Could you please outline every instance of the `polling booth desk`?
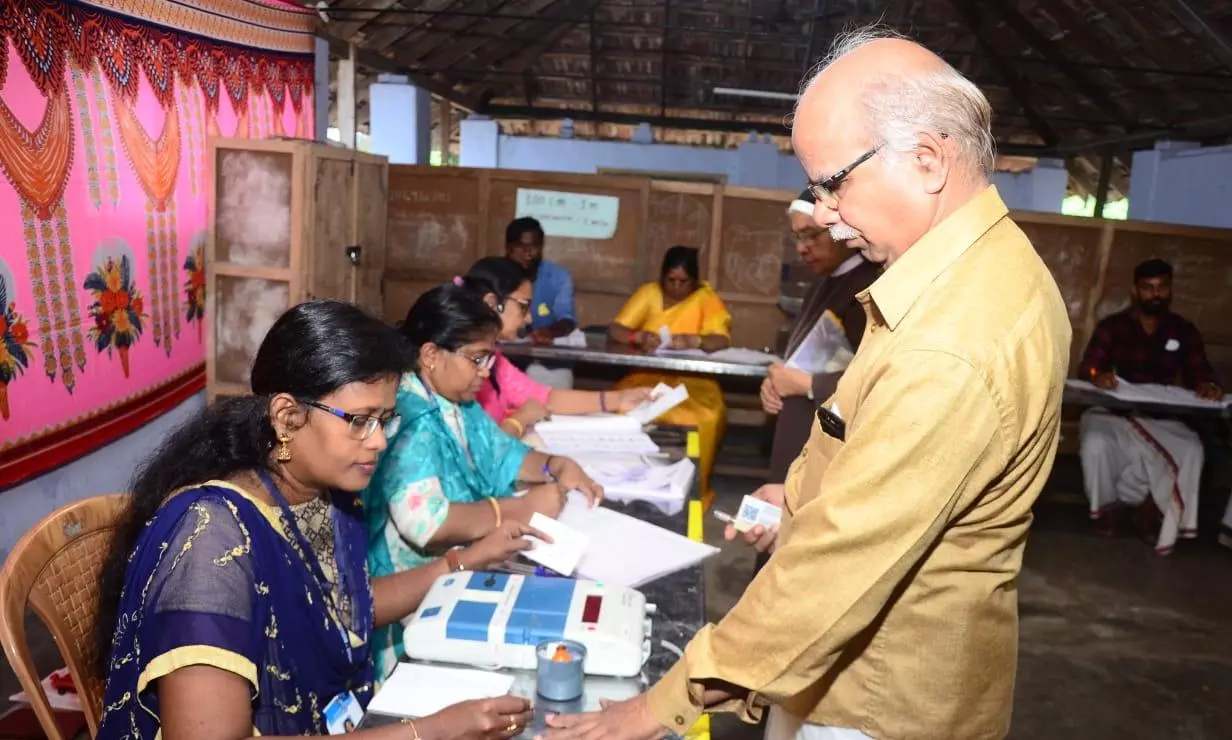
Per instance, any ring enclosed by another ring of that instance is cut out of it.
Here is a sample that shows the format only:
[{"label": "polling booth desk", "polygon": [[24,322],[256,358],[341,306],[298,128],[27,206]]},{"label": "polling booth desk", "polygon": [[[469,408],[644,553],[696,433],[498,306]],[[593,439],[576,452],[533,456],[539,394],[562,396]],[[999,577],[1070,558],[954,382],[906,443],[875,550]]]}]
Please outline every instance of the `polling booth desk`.
[{"label": "polling booth desk", "polygon": [[[675,651],[684,647],[705,622],[705,593],[703,565],[698,565],[662,577],[637,589],[657,611],[649,617],[652,621],[650,652],[638,676],[629,679],[587,675],[582,698],[570,703],[571,711],[597,710],[601,699],[624,699],[640,693],[666,673],[679,657]],[[677,514],[667,515],[651,504],[642,502],[623,503],[604,501],[603,506],[697,540],[701,539],[702,526],[699,487],[695,478],[686,506]],[[535,716],[520,737],[529,738],[545,729],[544,714],[560,710],[559,706],[536,695],[536,674],[534,670],[503,669],[495,672],[513,677],[512,694],[534,700]],[[665,453],[679,457],[686,453],[688,429],[658,427],[649,432]],[[399,722],[400,717],[369,710],[360,727],[371,728]],[[689,736],[706,735],[708,725],[704,720]]]}]

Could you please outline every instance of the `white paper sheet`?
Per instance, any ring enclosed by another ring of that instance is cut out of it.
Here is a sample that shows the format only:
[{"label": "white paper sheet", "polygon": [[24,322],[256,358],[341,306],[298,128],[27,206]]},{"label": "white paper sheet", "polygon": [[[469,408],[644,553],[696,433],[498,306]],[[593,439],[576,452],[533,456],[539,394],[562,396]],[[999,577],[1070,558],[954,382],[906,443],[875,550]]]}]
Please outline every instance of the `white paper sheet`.
[{"label": "white paper sheet", "polygon": [[641,424],[648,424],[682,403],[688,399],[688,389],[683,383],[673,388],[661,383],[651,390],[651,399],[626,412],[626,416],[636,420]]},{"label": "white paper sheet", "polygon": [[590,537],[590,543],[577,569],[578,577],[634,588],[697,564],[716,553],[718,549],[604,507],[589,508],[584,497],[577,493],[570,493],[568,500],[557,520]]},{"label": "white paper sheet", "polygon": [[1074,379],[1066,380],[1066,386],[1080,390],[1102,394],[1130,403],[1150,403],[1192,407],[1220,409],[1232,405],[1232,395],[1226,395],[1222,401],[1213,401],[1201,399],[1191,390],[1179,386],[1152,384],[1131,384],[1118,377],[1117,389],[1109,391],[1099,388],[1087,381]]},{"label": "white paper sheet", "polygon": [[534,547],[521,553],[523,557],[538,563],[564,576],[572,576],[587,548],[589,541],[588,536],[556,520],[537,512],[531,518],[528,524],[552,538],[553,542],[548,543],[531,536],[525,536],[534,543]]},{"label": "white paper sheet", "polygon": [[400,663],[369,704],[367,711],[401,717],[421,717],[436,713],[448,706],[465,701],[495,697],[510,693],[514,680],[514,676],[478,670],[407,663]]},{"label": "white paper sheet", "polygon": [[592,479],[604,486],[606,499],[623,502],[640,501],[650,503],[666,514],[673,515],[682,510],[696,474],[696,465],[686,458],[673,463],[661,457],[624,454],[600,454],[581,452],[572,457]]}]

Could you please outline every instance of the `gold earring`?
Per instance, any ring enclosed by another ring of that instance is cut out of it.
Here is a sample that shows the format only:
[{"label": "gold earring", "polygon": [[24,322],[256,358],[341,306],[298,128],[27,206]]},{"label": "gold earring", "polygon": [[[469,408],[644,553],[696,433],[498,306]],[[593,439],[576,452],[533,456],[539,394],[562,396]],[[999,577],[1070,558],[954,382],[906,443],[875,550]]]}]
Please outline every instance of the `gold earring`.
[{"label": "gold earring", "polygon": [[277,437],[279,444],[276,456],[276,460],[281,463],[289,462],[292,458],[292,454],[289,445],[291,439],[291,435],[285,432],[280,432]]}]

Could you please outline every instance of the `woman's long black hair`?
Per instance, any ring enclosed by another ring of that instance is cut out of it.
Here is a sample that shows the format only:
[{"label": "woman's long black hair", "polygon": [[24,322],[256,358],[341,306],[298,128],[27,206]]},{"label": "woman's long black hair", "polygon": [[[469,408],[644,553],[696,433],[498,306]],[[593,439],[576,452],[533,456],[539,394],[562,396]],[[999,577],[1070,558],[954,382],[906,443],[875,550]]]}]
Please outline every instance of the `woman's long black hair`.
[{"label": "woman's long black hair", "polygon": [[503,306],[508,297],[524,283],[532,281],[528,271],[515,261],[504,256],[489,256],[476,261],[462,278],[463,287],[482,299],[486,294],[492,294],[496,297],[498,306]]},{"label": "woman's long black hair", "polygon": [[683,268],[689,278],[696,284],[700,281],[699,258],[699,252],[697,248],[680,245],[676,245],[669,248],[664,255],[661,268],[660,281],[665,280],[668,272],[678,267]]},{"label": "woman's long black hair", "polygon": [[409,310],[400,330],[408,343],[414,370],[419,371],[419,350],[425,345],[431,343],[445,350],[454,351],[466,344],[487,336],[499,333],[503,324],[497,313],[482,300],[482,295],[476,295],[470,290],[452,282],[429,290],[420,296]]},{"label": "woman's long black hair", "polygon": [[253,361],[250,386],[254,395],[220,399],[175,430],[135,474],[126,511],[121,516],[102,571],[99,610],[96,625],[97,669],[105,680],[114,630],[128,559],[144,527],[172,492],[211,480],[223,480],[248,470],[268,468],[276,435],[268,415],[269,402],[275,394],[286,393],[305,400],[318,400],[347,385],[396,377],[410,368],[410,358],[405,343],[396,330],[351,304],[326,299],[296,305],[281,316],[268,331]]}]

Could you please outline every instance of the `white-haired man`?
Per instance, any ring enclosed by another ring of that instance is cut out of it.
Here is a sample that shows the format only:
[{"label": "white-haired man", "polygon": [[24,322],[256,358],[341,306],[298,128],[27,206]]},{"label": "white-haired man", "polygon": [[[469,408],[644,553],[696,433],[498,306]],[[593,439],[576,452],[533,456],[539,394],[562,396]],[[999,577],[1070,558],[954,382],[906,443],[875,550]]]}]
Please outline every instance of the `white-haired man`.
[{"label": "white-haired man", "polygon": [[1059,430],[1059,412],[1070,343],[1070,324],[1054,280],[989,183],[994,159],[988,103],[979,90],[938,57],[912,42],[861,31],[844,37],[801,96],[793,129],[793,145],[818,195],[817,222],[888,268],[861,298],[868,312],[868,331],[787,479],[784,521],[775,553],[723,621],[700,630],[677,665],[642,697],[608,706],[601,713],[551,718],[558,738],[652,738],[687,730],[704,711],[732,711],[751,721],[772,705],[767,738],[999,739],[1008,732],[1016,667],[1017,623],[1016,583],[1033,504],[1052,466]]}]

